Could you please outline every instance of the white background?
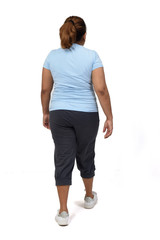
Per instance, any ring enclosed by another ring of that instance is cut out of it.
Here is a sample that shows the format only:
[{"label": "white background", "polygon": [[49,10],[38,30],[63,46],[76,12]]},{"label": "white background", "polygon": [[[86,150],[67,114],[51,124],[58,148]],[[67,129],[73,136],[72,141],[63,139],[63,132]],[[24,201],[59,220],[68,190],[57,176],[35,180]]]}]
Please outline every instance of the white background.
[{"label": "white background", "polygon": [[[160,123],[159,103],[160,77],[160,4],[158,0],[149,0],[75,1],[29,1],[15,1],[1,1],[0,8],[1,36],[0,53],[1,79],[0,104],[1,117],[0,132],[1,141],[0,162],[0,238],[4,240],[13,238],[26,240],[45,239],[95,239],[99,238],[113,240],[160,239],[160,153],[159,149]],[[83,209],[84,187],[76,164],[72,176],[72,185],[69,192],[68,205],[71,221],[68,227],[61,227],[55,222],[54,218],[59,206],[57,191],[54,180],[54,144],[51,137],[51,132],[42,126],[42,110],[40,97],[42,66],[49,51],[60,47],[59,29],[67,17],[72,15],[79,16],[83,18],[87,26],[87,36],[85,46],[98,52],[104,66],[106,81],[110,93],[113,116],[113,133],[109,138],[104,139],[103,127],[105,116],[99,103],[100,123],[95,152],[96,172],[93,189],[97,192],[99,200],[94,209],[90,210]]]}]

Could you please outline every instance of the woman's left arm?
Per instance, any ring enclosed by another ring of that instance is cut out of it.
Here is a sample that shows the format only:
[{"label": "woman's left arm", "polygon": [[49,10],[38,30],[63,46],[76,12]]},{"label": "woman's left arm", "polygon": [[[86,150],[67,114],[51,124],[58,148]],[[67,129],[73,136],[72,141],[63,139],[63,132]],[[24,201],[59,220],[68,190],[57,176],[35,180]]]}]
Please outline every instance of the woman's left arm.
[{"label": "woman's left arm", "polygon": [[50,70],[43,67],[42,72],[42,77],[41,94],[41,100],[43,115],[43,126],[47,128],[48,129],[50,129],[49,122],[49,108],[50,96],[53,86],[54,83]]}]

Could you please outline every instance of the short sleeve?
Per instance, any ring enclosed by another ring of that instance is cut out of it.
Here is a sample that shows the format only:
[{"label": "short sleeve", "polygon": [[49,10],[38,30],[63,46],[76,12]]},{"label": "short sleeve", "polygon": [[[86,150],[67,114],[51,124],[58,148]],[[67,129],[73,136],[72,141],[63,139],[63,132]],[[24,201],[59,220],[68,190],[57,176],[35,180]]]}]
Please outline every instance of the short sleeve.
[{"label": "short sleeve", "polygon": [[51,51],[50,51],[47,56],[43,64],[43,67],[49,70],[50,70],[50,57]]},{"label": "short sleeve", "polygon": [[94,58],[93,62],[92,69],[93,70],[100,67],[103,67],[103,64],[97,52],[94,50]]}]

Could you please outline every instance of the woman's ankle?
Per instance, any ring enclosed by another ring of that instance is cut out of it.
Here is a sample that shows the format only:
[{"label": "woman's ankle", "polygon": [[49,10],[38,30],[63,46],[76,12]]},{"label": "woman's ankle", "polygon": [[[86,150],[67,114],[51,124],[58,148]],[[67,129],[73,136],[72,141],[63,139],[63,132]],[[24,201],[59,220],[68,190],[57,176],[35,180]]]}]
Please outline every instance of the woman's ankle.
[{"label": "woman's ankle", "polygon": [[60,208],[59,213],[59,214],[64,211],[66,211],[68,214],[68,209],[66,208]]},{"label": "woman's ankle", "polygon": [[94,195],[90,193],[91,194],[88,194],[86,193],[85,197],[89,197],[94,198]]}]

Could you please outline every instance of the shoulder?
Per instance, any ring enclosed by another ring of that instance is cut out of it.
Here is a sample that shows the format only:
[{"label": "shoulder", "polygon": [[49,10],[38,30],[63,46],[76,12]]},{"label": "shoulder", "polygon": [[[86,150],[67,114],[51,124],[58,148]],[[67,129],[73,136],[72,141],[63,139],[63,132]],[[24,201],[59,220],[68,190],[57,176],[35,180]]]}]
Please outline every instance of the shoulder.
[{"label": "shoulder", "polygon": [[51,49],[47,54],[46,58],[48,62],[49,61],[53,61],[52,60],[56,55],[58,51],[59,53],[59,49]]},{"label": "shoulder", "polygon": [[83,46],[84,51],[88,52],[92,54],[93,54],[95,50],[92,49],[87,47]]},{"label": "shoulder", "polygon": [[55,53],[57,49],[52,49],[48,52],[48,56],[50,56]]},{"label": "shoulder", "polygon": [[88,55],[89,53],[94,60],[98,54],[96,50],[90,48],[84,47],[84,51],[88,52]]},{"label": "shoulder", "polygon": [[103,67],[103,63],[98,53],[95,49],[92,49],[86,48],[90,53],[91,54],[92,64],[92,70],[97,69],[95,68]]}]

